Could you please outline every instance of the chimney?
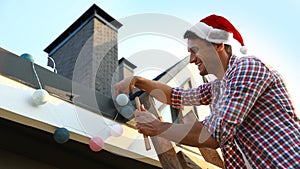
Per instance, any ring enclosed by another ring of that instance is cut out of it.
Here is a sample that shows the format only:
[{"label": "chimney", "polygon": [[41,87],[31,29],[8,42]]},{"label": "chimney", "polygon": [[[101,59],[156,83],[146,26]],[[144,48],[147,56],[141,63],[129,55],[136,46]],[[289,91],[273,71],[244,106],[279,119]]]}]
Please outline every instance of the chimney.
[{"label": "chimney", "polygon": [[[74,81],[96,90],[105,95],[111,98],[111,88],[113,81],[118,65],[118,44],[117,46],[118,29],[123,25],[117,21],[96,5],[94,4],[82,15],[68,28],[44,50],[55,62],[55,66],[57,73]],[[53,63],[50,59],[47,65],[53,67]]]},{"label": "chimney", "polygon": [[127,77],[133,76],[134,74],[134,69],[137,67],[129,61],[123,57],[119,60],[119,76],[120,80],[125,79]]}]

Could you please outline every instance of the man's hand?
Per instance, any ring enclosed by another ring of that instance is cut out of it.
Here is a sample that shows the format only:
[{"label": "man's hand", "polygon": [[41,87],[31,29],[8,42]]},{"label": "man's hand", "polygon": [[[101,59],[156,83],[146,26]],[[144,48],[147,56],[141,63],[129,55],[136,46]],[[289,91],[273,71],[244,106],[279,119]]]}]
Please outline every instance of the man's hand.
[{"label": "man's hand", "polygon": [[156,117],[151,113],[145,110],[145,109],[142,105],[141,107],[141,111],[137,110],[136,110],[134,114],[135,116],[135,121],[137,122],[136,126],[138,130],[138,132],[144,134],[148,136],[155,136],[160,134],[164,131],[165,131],[164,123],[162,122]]},{"label": "man's hand", "polygon": [[120,94],[123,93],[128,95],[133,90],[135,86],[135,79],[136,77],[134,76],[130,76],[132,77],[128,77],[119,82],[114,85],[114,95],[115,97]]}]

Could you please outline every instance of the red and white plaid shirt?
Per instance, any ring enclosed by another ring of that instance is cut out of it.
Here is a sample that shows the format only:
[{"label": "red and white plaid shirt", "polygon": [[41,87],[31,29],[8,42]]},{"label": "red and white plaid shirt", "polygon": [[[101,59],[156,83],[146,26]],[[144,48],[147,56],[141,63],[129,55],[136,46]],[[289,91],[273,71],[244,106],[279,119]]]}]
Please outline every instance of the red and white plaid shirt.
[{"label": "red and white plaid shirt", "polygon": [[[189,89],[185,90],[181,88],[173,88],[172,97],[172,106],[176,108],[181,108],[185,105],[202,105],[213,104],[213,110],[211,114],[202,122],[205,128],[211,133],[213,138],[217,140],[220,146],[224,160],[224,164],[226,168],[247,168],[242,153],[238,150],[240,148],[247,160],[253,168],[257,169],[276,168],[300,168],[300,127],[286,88],[279,74],[275,71],[269,68],[257,58],[253,57],[245,57],[239,58],[232,56],[229,61],[229,65],[222,80],[216,81],[201,85],[197,88]],[[215,86],[222,86],[218,92]]]}]

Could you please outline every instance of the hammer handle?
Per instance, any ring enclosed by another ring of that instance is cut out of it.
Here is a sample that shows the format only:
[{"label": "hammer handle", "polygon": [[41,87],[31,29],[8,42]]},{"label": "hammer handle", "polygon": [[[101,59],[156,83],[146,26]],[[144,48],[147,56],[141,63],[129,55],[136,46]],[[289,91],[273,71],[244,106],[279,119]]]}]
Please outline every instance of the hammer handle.
[{"label": "hammer handle", "polygon": [[[151,148],[149,138],[147,135],[143,134],[145,146],[146,150],[150,150]],[[136,108],[140,111],[141,109],[141,105],[139,97],[135,97],[136,104]]]}]

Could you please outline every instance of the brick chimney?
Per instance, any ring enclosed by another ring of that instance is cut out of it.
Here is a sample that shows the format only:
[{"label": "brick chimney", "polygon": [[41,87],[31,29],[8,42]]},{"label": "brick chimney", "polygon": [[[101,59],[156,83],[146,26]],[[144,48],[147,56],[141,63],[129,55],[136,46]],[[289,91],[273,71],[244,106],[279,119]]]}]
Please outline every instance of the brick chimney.
[{"label": "brick chimney", "polygon": [[[118,29],[123,25],[117,21],[96,5],[94,4],[82,15],[68,28],[43,51],[48,52],[48,56],[54,59],[57,73],[63,76],[86,86],[92,88],[109,97],[111,97],[111,87],[113,82],[113,78],[117,80],[120,77],[113,77],[117,73],[118,61],[118,44],[117,46]],[[50,59],[48,62],[48,66],[54,67]]]},{"label": "brick chimney", "polygon": [[134,69],[137,67],[129,61],[123,57],[119,60],[119,76],[120,80],[125,79],[123,78],[129,77],[134,75]]}]

